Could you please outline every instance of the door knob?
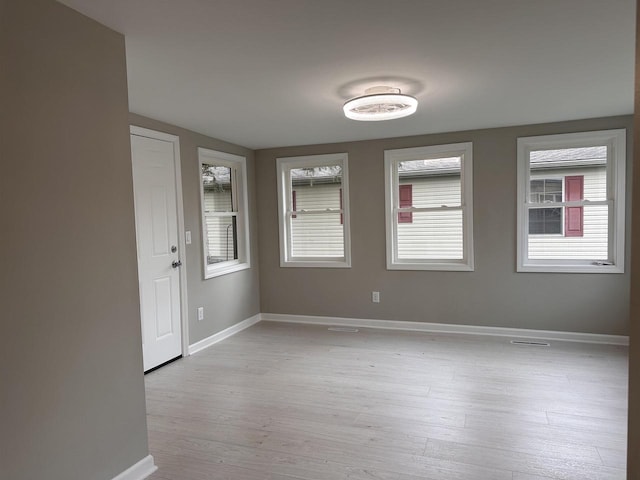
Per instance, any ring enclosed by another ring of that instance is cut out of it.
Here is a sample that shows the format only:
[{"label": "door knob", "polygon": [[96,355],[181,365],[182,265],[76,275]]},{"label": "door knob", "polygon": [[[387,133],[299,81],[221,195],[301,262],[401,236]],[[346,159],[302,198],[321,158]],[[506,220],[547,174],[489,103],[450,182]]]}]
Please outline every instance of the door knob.
[{"label": "door knob", "polygon": [[174,269],[179,267],[183,264],[182,263],[179,259],[178,261],[173,261],[171,265]]}]

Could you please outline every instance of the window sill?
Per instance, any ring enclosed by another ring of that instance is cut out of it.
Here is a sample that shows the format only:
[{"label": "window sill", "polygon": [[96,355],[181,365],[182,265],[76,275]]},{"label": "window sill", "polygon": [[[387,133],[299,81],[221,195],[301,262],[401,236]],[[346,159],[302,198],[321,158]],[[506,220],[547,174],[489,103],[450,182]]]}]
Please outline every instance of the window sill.
[{"label": "window sill", "polygon": [[619,274],[624,273],[624,267],[619,265],[604,265],[600,266],[590,265],[578,265],[542,264],[530,265],[532,264],[526,264],[524,265],[518,265],[517,270],[518,273],[584,273],[591,274]]},{"label": "window sill", "polygon": [[402,270],[425,271],[462,271],[471,272],[475,270],[474,265],[462,262],[440,262],[418,263],[393,263],[387,264],[387,270]]},{"label": "window sill", "polygon": [[235,263],[231,265],[221,266],[214,268],[208,268],[205,272],[204,278],[205,280],[221,276],[239,271],[245,270],[250,268],[250,263]]},{"label": "window sill", "polygon": [[344,261],[337,261],[331,260],[327,261],[297,260],[290,260],[288,261],[281,261],[280,266],[286,268],[291,267],[298,268],[351,268],[350,262]]}]

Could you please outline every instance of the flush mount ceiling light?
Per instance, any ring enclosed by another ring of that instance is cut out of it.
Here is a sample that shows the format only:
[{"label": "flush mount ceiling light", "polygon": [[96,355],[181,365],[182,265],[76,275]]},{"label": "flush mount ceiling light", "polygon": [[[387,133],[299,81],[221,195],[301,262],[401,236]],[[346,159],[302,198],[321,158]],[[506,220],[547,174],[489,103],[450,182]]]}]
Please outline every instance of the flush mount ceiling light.
[{"label": "flush mount ceiling light", "polygon": [[346,117],[354,120],[363,121],[379,121],[388,120],[405,117],[415,113],[418,103],[416,98],[405,94],[401,94],[400,89],[386,86],[377,86],[366,89],[364,95],[351,99],[344,104],[343,109]]}]

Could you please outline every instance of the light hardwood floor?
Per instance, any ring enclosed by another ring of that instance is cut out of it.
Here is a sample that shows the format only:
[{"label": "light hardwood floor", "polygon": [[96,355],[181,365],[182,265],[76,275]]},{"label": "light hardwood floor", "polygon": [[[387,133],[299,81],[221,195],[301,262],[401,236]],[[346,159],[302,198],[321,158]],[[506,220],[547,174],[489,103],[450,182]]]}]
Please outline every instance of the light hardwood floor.
[{"label": "light hardwood floor", "polygon": [[506,338],[418,333],[363,329],[356,333],[329,331],[328,327],[262,322],[206,350],[146,375],[146,385],[150,450],[159,468],[150,480],[422,480],[467,480],[624,479],[627,405],[627,347],[552,342],[550,347],[514,346]]}]

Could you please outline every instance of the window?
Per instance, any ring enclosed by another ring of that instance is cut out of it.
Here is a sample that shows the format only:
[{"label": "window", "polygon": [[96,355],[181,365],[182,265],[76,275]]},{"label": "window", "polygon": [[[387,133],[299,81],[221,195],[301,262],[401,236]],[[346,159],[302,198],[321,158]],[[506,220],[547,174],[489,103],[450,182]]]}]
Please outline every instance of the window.
[{"label": "window", "polygon": [[246,160],[244,157],[202,148],[198,148],[199,157],[204,261],[204,279],[209,278],[248,268],[250,267],[249,256],[249,231],[248,224]]},{"label": "window", "polygon": [[[533,208],[529,210],[529,234],[562,234],[562,208]],[[547,179],[533,179],[530,181],[531,195],[532,202],[543,204],[549,202],[562,202],[563,195],[562,184],[562,179],[549,178]]]},{"label": "window", "polygon": [[454,270],[473,271],[472,224],[472,143],[455,144],[392,150],[385,151],[385,178],[387,241],[387,268],[401,270]]},{"label": "window", "polygon": [[624,267],[625,185],[626,154],[625,149],[625,130],[604,131],[518,138],[518,271],[621,273]]},{"label": "window", "polygon": [[350,267],[349,207],[347,154],[335,154],[282,158],[277,159],[280,236],[281,266],[308,267]]}]

